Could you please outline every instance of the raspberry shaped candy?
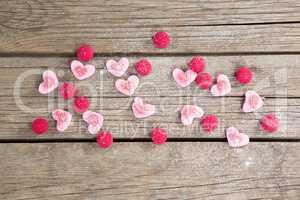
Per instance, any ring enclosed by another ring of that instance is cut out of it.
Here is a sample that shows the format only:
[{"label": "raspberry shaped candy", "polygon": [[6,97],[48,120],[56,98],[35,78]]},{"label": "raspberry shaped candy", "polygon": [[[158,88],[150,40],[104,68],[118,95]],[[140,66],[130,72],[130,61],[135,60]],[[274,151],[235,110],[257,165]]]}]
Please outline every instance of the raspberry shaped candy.
[{"label": "raspberry shaped candy", "polygon": [[168,47],[171,41],[171,39],[168,33],[166,32],[157,32],[153,35],[152,39],[153,43],[156,48],[162,48],[160,49],[166,48]]},{"label": "raspberry shaped candy", "polygon": [[209,134],[213,132],[218,126],[218,118],[214,115],[208,115],[206,116],[202,119],[200,123],[202,128],[204,131],[205,132]]},{"label": "raspberry shaped candy", "polygon": [[204,70],[205,66],[205,60],[201,57],[194,57],[188,64],[190,70],[192,70],[197,73],[202,72]]},{"label": "raspberry shaped candy", "polygon": [[212,84],[213,83],[211,75],[208,73],[202,72],[204,73],[198,73],[198,74],[195,80],[196,84],[202,89],[209,89],[209,88]]},{"label": "raspberry shaped candy", "polygon": [[36,118],[32,123],[32,130],[35,134],[40,135],[46,133],[48,130],[48,121],[46,119],[42,118]]},{"label": "raspberry shaped candy", "polygon": [[93,48],[90,45],[84,44],[80,46],[77,50],[77,59],[81,61],[87,62],[94,58],[94,52]]},{"label": "raspberry shaped candy", "polygon": [[279,126],[279,119],[273,114],[268,114],[266,115],[261,119],[259,123],[260,125],[261,130],[266,131],[264,132],[272,133],[277,131]]},{"label": "raspberry shaped candy", "polygon": [[98,134],[96,139],[97,141],[98,146],[103,149],[105,149],[111,147],[113,143],[113,138],[112,134],[108,131],[104,132],[100,130]]},{"label": "raspberry shaped candy", "polygon": [[135,64],[135,68],[138,73],[142,76],[146,76],[150,74],[152,71],[152,66],[150,62],[146,59],[142,59],[140,60]]},{"label": "raspberry shaped candy", "polygon": [[73,107],[76,112],[81,113],[82,113],[88,110],[90,105],[90,103],[88,99],[86,98],[88,97],[82,96],[78,97],[76,97],[73,103]]},{"label": "raspberry shaped candy", "polygon": [[253,72],[247,67],[240,67],[235,73],[236,80],[242,84],[247,84],[251,82],[253,77]]},{"label": "raspberry shaped candy", "polygon": [[164,144],[166,142],[167,138],[167,133],[164,129],[160,128],[156,127],[158,128],[155,128],[151,131],[150,136],[153,142],[153,143],[158,145],[160,144]]},{"label": "raspberry shaped candy", "polygon": [[77,89],[75,85],[73,83],[69,83],[65,82],[60,86],[59,90],[61,98],[62,97],[66,100],[73,98],[76,94],[77,93]]}]

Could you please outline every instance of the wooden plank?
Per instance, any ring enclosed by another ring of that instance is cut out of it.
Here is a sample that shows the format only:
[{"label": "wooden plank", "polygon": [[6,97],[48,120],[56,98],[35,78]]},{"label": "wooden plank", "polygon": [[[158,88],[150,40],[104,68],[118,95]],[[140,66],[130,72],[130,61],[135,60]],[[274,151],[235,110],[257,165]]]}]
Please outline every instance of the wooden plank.
[{"label": "wooden plank", "polygon": [[[165,128],[169,133],[169,138],[225,138],[225,129],[231,126],[235,126],[253,138],[300,138],[299,132],[300,128],[300,98],[292,99],[265,98],[265,104],[258,112],[247,114],[242,112],[241,109],[243,98],[237,97],[218,98],[200,97],[145,97],[146,102],[156,105],[156,111],[155,115],[145,119],[136,119],[133,115],[131,108],[133,98],[91,98],[91,110],[100,112],[104,117],[104,129],[110,129],[116,138],[149,138],[149,133],[154,127],[159,126]],[[31,139],[36,140],[53,138],[74,138],[79,139],[95,137],[87,133],[86,125],[79,114],[74,114],[73,122],[64,134],[59,134],[55,129],[55,125],[50,113],[56,108],[68,108],[72,113],[72,102],[66,102],[60,99],[52,99],[37,97],[26,97],[22,98],[22,104],[16,104],[13,98],[9,97],[0,97],[0,108],[1,112],[0,117],[0,139]],[[218,116],[220,120],[220,126],[213,134],[209,135],[205,134],[200,127],[199,120],[195,120],[192,126],[187,127],[182,124],[180,120],[180,111],[183,105],[194,104],[201,106],[204,110],[205,114],[214,114]],[[266,134],[259,130],[258,122],[266,113],[275,113],[280,120],[280,130],[274,134]],[[31,131],[30,125],[32,120],[38,116],[42,116],[48,118],[50,122],[50,127],[49,134],[37,137]]]},{"label": "wooden plank", "polygon": [[251,143],[246,147],[239,149],[230,149],[226,143],[170,143],[160,146],[154,146],[150,143],[115,143],[112,149],[105,151],[101,150],[93,143],[79,143],[9,144],[2,144],[0,146],[0,176],[0,196],[2,200],[15,199],[70,199],[74,200],[81,199],[203,199],[221,200],[226,199],[236,200],[257,199],[270,199],[279,200],[283,199],[296,200],[300,199],[300,159],[299,155],[300,143]]},{"label": "wooden plank", "polygon": [[[259,55],[247,56],[206,56],[207,64],[206,70],[214,76],[220,73],[228,75],[232,83],[232,91],[229,96],[240,96],[244,95],[245,91],[251,89],[258,91],[261,96],[268,97],[300,97],[300,92],[299,88],[300,82],[300,59],[299,55]],[[0,96],[12,96],[13,92],[18,92],[20,96],[41,96],[37,90],[41,77],[41,72],[47,68],[52,69],[57,72],[61,81],[76,81],[69,69],[69,63],[72,58],[50,57],[41,58],[39,57],[4,57],[0,59],[0,72],[3,76],[0,77]],[[182,56],[171,57],[157,56],[151,57],[146,57],[153,63],[153,72],[151,75],[141,79],[141,83],[135,94],[137,96],[210,96],[208,92],[199,89],[195,84],[185,89],[180,89],[173,80],[172,75],[172,71],[175,66],[186,68],[186,64],[191,58],[191,56]],[[81,91],[85,90],[84,95],[97,97],[101,96],[110,97],[123,97],[114,88],[114,83],[115,79],[105,70],[105,61],[112,57],[97,57],[93,62],[97,67],[97,74],[85,81],[76,82]],[[242,86],[235,81],[234,74],[234,70],[243,65],[250,66],[255,73],[253,82],[246,86]],[[133,65],[140,57],[129,57],[130,61],[130,69],[131,73],[135,73]]]},{"label": "wooden plank", "polygon": [[[253,0],[245,2],[240,0],[226,1],[217,0],[212,3],[208,1],[176,1],[171,3],[167,0],[153,1],[144,0],[122,1],[90,0],[82,2],[73,0],[61,1],[48,0],[10,1],[0,1],[0,24],[1,28],[0,53],[52,53],[56,54],[65,53],[71,53],[83,42],[93,45],[97,53],[156,53],[160,52],[169,53],[204,52],[269,52],[278,51],[283,52],[300,51],[299,40],[300,24],[281,24],[285,22],[300,22],[300,3],[296,0]],[[151,43],[152,33],[161,30],[168,31],[174,40],[170,48],[163,50],[154,49]]]}]

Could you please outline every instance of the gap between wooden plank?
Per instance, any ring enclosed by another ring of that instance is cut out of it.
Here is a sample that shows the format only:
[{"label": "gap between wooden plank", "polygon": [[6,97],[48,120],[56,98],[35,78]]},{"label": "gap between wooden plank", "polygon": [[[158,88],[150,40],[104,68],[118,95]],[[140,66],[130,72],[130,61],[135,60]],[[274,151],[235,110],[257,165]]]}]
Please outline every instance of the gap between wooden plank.
[{"label": "gap between wooden plank", "polygon": [[[52,139],[46,138],[44,139],[38,138],[34,139],[0,139],[0,143],[93,143],[97,141],[93,138],[75,139],[77,138],[65,138],[61,139],[57,138]],[[227,138],[170,138],[166,141],[169,143],[169,142],[173,143],[180,142],[227,142]],[[255,138],[250,138],[250,142],[300,142],[300,138],[257,138],[253,137]],[[115,140],[114,138],[114,143],[133,143],[148,142],[152,142],[150,138],[116,138]]]}]

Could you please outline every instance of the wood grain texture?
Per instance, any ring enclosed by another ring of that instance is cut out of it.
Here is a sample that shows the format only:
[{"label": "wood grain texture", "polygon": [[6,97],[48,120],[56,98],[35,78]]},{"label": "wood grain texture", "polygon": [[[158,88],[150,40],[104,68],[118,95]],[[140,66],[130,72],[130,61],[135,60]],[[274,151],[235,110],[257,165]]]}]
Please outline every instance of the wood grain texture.
[{"label": "wood grain texture", "polygon": [[113,148],[105,151],[101,150],[93,143],[70,143],[64,144],[60,143],[28,144],[0,144],[1,171],[0,188],[0,196],[2,200],[43,199],[87,199],[91,200],[104,199],[199,199],[225,200],[268,199],[280,200],[285,199],[296,200],[300,199],[300,159],[299,155],[300,143],[252,143],[241,149],[232,149],[225,143],[202,143],[170,143],[160,146],[155,146],[150,143],[121,143],[114,144]]},{"label": "wood grain texture", "polygon": [[[183,1],[153,0],[114,1],[98,0],[79,1],[69,0],[65,1],[45,0],[23,0],[19,1],[1,0],[0,5],[0,31],[1,35],[0,42],[0,53],[51,53],[55,54],[66,53],[72,53],[82,43],[89,43],[94,46],[97,53],[166,53],[207,52],[211,53],[238,52],[294,52],[300,50],[299,40],[300,24],[300,3],[296,0],[257,0],[243,1],[239,0],[227,1],[216,0],[212,2],[207,0],[195,1],[187,0]],[[159,50],[152,47],[151,40],[152,33],[161,30],[168,31],[174,40],[169,49]]]},{"label": "wood grain texture", "polygon": [[[134,96],[141,96],[148,102],[156,105],[157,114],[144,120],[136,120],[133,116],[131,109],[133,97],[126,97],[116,91],[114,84],[115,79],[104,69],[104,63],[110,57],[98,57],[93,61],[97,66],[97,74],[85,81],[76,81],[70,71],[67,58],[6,57],[0,59],[0,97],[1,102],[0,107],[1,114],[0,119],[0,139],[35,139],[58,138],[89,138],[94,137],[86,133],[86,126],[79,115],[75,115],[72,125],[65,134],[57,134],[54,128],[54,124],[51,120],[50,133],[41,137],[37,137],[30,132],[30,122],[37,116],[51,118],[49,113],[56,108],[67,108],[72,110],[72,102],[67,102],[58,97],[57,91],[47,97],[39,94],[37,88],[41,80],[41,74],[43,70],[50,68],[57,72],[61,81],[74,81],[79,89],[79,95],[88,95],[91,100],[91,109],[98,111],[105,116],[105,128],[111,129],[117,138],[147,138],[151,129],[156,126],[162,126],[168,130],[171,138],[204,138],[209,137],[224,138],[224,130],[229,126],[234,125],[243,130],[253,138],[299,138],[300,113],[299,112],[300,99],[294,97],[300,97],[299,84],[300,71],[298,55],[289,55],[265,56],[207,56],[207,71],[211,72],[214,76],[219,73],[229,74],[233,86],[231,97],[217,98],[211,97],[207,91],[200,90],[195,84],[185,89],[178,88],[170,75],[174,65],[184,68],[190,57],[147,57],[151,61],[154,69],[152,75],[141,79],[141,83]],[[203,134],[198,122],[194,122],[193,127],[185,127],[181,124],[179,114],[181,107],[187,104],[196,104],[202,107],[206,114],[214,113],[221,119],[220,128],[210,136]],[[254,114],[246,114],[241,112],[244,92],[251,88],[266,98],[264,107]],[[281,130],[276,134],[263,134],[258,127],[258,121],[265,113],[275,112],[281,121]],[[236,68],[242,65],[251,66],[255,73],[255,78],[252,84],[245,86],[239,85],[234,79],[233,75]],[[141,57],[130,57],[131,66],[129,72],[134,73],[133,64]]]}]

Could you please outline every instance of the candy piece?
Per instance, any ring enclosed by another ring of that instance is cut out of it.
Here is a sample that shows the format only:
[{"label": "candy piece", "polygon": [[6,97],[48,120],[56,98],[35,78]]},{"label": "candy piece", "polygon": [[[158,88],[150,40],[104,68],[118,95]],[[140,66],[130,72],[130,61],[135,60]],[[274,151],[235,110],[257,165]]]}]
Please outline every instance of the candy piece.
[{"label": "candy piece", "polygon": [[78,96],[80,97],[76,97],[73,103],[73,108],[76,112],[81,113],[82,113],[88,110],[90,105],[90,103],[87,97],[83,96]]},{"label": "candy piece", "polygon": [[186,72],[182,72],[184,71],[178,68],[175,68],[173,71],[173,77],[176,82],[179,86],[183,88],[188,86],[196,79],[197,75],[197,73],[195,73],[195,72],[191,70],[187,70]]},{"label": "candy piece", "polygon": [[95,72],[95,67],[94,65],[86,64],[88,65],[84,65],[79,61],[75,60],[71,62],[71,70],[74,76],[79,80],[83,80],[88,78],[94,74]]},{"label": "candy piece", "polygon": [[143,100],[139,97],[135,97],[134,99],[134,103],[132,105],[132,110],[136,118],[145,118],[150,116],[154,114],[155,112],[155,106],[150,104],[144,104]]},{"label": "candy piece", "polygon": [[246,84],[250,83],[253,77],[253,74],[251,70],[247,67],[240,67],[235,73],[236,80],[240,82],[242,84]]},{"label": "candy piece", "polygon": [[119,79],[115,82],[115,86],[118,91],[124,94],[129,96],[133,95],[133,94],[135,90],[138,86],[139,82],[139,78],[137,76],[133,75],[130,75],[127,80]]},{"label": "candy piece", "polygon": [[166,32],[157,32],[153,35],[152,39],[153,43],[156,48],[167,48],[169,45],[171,41],[171,39],[168,33]]},{"label": "candy piece", "polygon": [[101,128],[103,124],[103,116],[101,114],[94,112],[91,111],[87,111],[83,113],[83,119],[88,125],[88,131],[92,134],[97,134]]},{"label": "candy piece", "polygon": [[236,148],[244,146],[248,144],[249,144],[249,139],[248,135],[244,134],[245,133],[241,133],[234,127],[229,127],[226,131],[226,135],[228,142],[229,146]]},{"label": "candy piece", "polygon": [[211,94],[214,96],[225,96],[225,95],[230,93],[231,91],[231,84],[228,77],[227,76],[223,74],[219,74],[217,77],[217,83],[211,87]]},{"label": "candy piece", "polygon": [[204,112],[203,112],[202,108],[199,107],[195,105],[184,105],[181,111],[181,120],[184,125],[187,126],[192,124],[194,119],[196,118],[200,118],[202,117]]},{"label": "candy piece", "polygon": [[65,82],[60,86],[59,90],[61,98],[62,97],[66,100],[73,98],[76,94],[77,93],[77,89],[75,85],[73,83],[69,83]]},{"label": "candy piece", "polygon": [[201,126],[204,131],[204,132],[209,134],[213,132],[218,126],[218,120],[217,116],[213,115],[206,115],[205,118],[204,116],[200,122]]},{"label": "candy piece", "polygon": [[188,63],[189,69],[197,73],[202,72],[204,70],[205,66],[205,60],[201,57],[193,57],[195,58],[191,58],[193,59]]},{"label": "candy piece", "polygon": [[108,60],[106,63],[107,70],[113,75],[119,77],[120,77],[125,74],[125,73],[127,70],[129,66],[129,60],[126,58],[122,58],[118,61],[112,60]]},{"label": "candy piece", "polygon": [[94,52],[93,48],[90,45],[84,44],[80,46],[77,50],[77,58],[78,60],[86,62],[92,60],[94,56]]},{"label": "candy piece", "polygon": [[245,100],[243,106],[243,108],[242,108],[244,112],[253,112],[257,110],[261,107],[263,106],[263,101],[261,97],[254,91],[247,91],[245,95]]},{"label": "candy piece", "polygon": [[72,114],[68,112],[61,109],[57,109],[53,111],[52,114],[53,119],[56,120],[56,127],[59,132],[63,132],[64,131],[68,128],[71,123],[72,118]]},{"label": "candy piece", "polygon": [[158,128],[155,128],[151,131],[150,136],[153,142],[153,143],[158,145],[163,144],[165,143],[167,139],[167,135],[168,135],[166,131],[164,129],[160,128],[156,127]]},{"label": "candy piece", "polygon": [[150,74],[152,71],[152,66],[150,62],[146,59],[142,59],[140,60],[135,64],[135,68],[139,75],[140,74],[142,76],[146,76]]},{"label": "candy piece", "polygon": [[104,132],[100,130],[97,136],[97,143],[100,148],[105,149],[111,147],[113,143],[113,137],[111,133],[109,132],[111,131],[106,131]]},{"label": "candy piece", "polygon": [[204,73],[198,73],[198,74],[195,80],[196,84],[202,89],[208,89],[212,84],[212,79],[210,74],[208,73],[202,72]]},{"label": "candy piece", "polygon": [[48,130],[48,121],[46,119],[42,118],[36,118],[32,123],[32,130],[35,134],[40,135],[46,133]]},{"label": "candy piece", "polygon": [[43,80],[42,84],[41,82],[38,89],[41,94],[47,94],[51,92],[58,87],[59,83],[56,75],[53,71],[50,70],[44,71],[42,76]]},{"label": "candy piece", "polygon": [[273,114],[268,114],[266,115],[261,119],[259,123],[260,125],[261,130],[266,131],[264,132],[272,133],[277,131],[279,126],[279,119]]}]

